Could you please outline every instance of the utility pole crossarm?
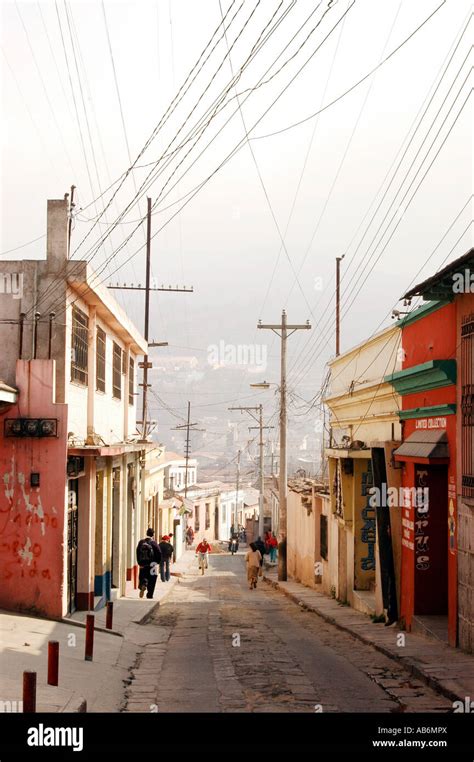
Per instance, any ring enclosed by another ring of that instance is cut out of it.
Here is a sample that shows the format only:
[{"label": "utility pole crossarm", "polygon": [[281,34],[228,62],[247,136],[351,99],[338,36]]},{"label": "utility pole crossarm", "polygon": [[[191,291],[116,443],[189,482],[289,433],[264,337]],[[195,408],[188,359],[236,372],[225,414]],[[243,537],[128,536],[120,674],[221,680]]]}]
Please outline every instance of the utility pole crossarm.
[{"label": "utility pole crossarm", "polygon": [[[149,332],[150,292],[155,291],[178,292],[193,293],[193,287],[164,286],[158,287],[151,285],[151,221],[152,199],[148,196],[147,201],[146,257],[146,273],[145,286],[132,284],[128,285],[124,284],[108,285],[108,289],[123,290],[132,290],[145,292],[145,305],[144,336],[148,344],[148,348],[168,346],[168,342],[148,342]],[[153,366],[148,361],[148,353],[144,358],[144,362],[139,364],[143,371],[142,383],[138,385],[143,388],[142,405],[142,420],[137,422],[142,428],[142,441],[147,441],[148,427],[148,390],[151,386],[148,382],[148,370]]]},{"label": "utility pole crossarm", "polygon": [[[181,287],[175,286],[177,287],[160,287],[151,287],[147,290],[150,292],[169,292],[190,293],[194,293],[193,288],[194,287],[188,288],[185,286]],[[126,290],[147,291],[146,286],[142,287],[140,283],[138,286],[130,285],[115,285],[108,284],[108,288],[112,290]]]},{"label": "utility pole crossarm", "polygon": [[190,452],[190,432],[194,431],[198,431],[202,432],[206,430],[204,429],[193,428],[199,424],[197,422],[191,423],[190,420],[191,404],[188,400],[187,422],[183,424],[178,425],[170,430],[186,430],[185,455],[185,497],[187,497],[188,483],[188,468]]},{"label": "utility pole crossarm", "polygon": [[305,324],[288,324],[286,311],[282,310],[281,324],[263,324],[260,320],[256,328],[268,329],[279,333],[281,340],[281,372],[280,395],[280,458],[279,481],[279,522],[278,529],[279,539],[278,572],[278,581],[287,581],[287,565],[286,561],[287,543],[287,445],[287,406],[286,397],[287,393],[286,372],[286,362],[287,342],[288,336],[298,330],[307,330],[312,328],[308,320]]}]

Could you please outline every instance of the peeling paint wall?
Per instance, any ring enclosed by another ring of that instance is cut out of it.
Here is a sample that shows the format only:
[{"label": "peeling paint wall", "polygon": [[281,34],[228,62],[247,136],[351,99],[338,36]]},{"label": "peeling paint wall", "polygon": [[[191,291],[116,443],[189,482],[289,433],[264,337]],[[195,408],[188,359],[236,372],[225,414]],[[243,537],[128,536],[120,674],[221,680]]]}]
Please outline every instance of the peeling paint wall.
[{"label": "peeling paint wall", "polygon": [[[45,360],[17,361],[16,372],[16,385],[19,390],[19,403],[8,410],[2,418],[31,417],[58,418],[58,436],[50,438],[5,438],[3,424],[0,429],[0,607],[28,611],[54,617],[63,616],[63,591],[65,583],[64,555],[65,531],[65,492],[67,449],[67,405],[55,404],[53,398],[55,367],[54,361]],[[30,481],[32,473],[40,473],[40,487],[32,487]]]}]

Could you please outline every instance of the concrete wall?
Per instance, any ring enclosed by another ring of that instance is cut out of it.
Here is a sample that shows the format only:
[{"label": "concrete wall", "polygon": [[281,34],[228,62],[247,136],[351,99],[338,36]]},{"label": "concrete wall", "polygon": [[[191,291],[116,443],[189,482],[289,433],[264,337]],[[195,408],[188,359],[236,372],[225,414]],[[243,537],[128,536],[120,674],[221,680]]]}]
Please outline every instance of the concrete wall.
[{"label": "concrete wall", "polygon": [[[55,369],[53,361],[36,360],[32,361],[18,361],[14,385],[20,390],[19,403],[6,412],[4,418],[27,417],[49,417],[58,419],[58,437],[37,439],[4,438],[2,425],[0,432],[0,462],[1,480],[0,503],[0,607],[25,611],[51,617],[61,617],[65,612],[65,572],[66,512],[67,406],[55,403],[54,392]],[[40,473],[40,487],[30,486],[30,474],[34,472]]]},{"label": "concrete wall", "polygon": [[[216,540],[216,528],[218,535],[219,529],[215,522],[215,509],[219,507],[219,494],[212,494],[208,496],[202,496],[190,494],[189,497],[194,504],[193,515],[189,521],[195,533],[195,537],[194,541],[197,545],[204,537],[210,542]],[[209,526],[206,528],[206,504],[209,503]],[[196,516],[199,520],[199,529],[196,528]],[[220,539],[228,539],[228,536]]]},{"label": "concrete wall", "polygon": [[[93,312],[85,302],[77,296],[73,290],[68,289],[68,301],[89,316],[89,327],[91,334],[91,350],[89,355],[88,370],[91,377],[89,386],[70,380],[70,365],[66,369],[66,400],[68,404],[70,430],[79,438],[85,440],[88,435],[88,427],[108,444],[122,442],[128,435],[136,431],[136,394],[133,405],[129,405],[128,388],[128,375],[121,374],[121,400],[114,398],[112,389],[113,377],[113,346],[114,342],[120,346],[123,351],[128,352],[128,347],[104,321],[98,318],[94,319]],[[96,388],[96,330],[98,326],[106,333],[105,392],[99,392]],[[71,357],[72,320],[72,308],[67,309],[66,356]],[[135,354],[129,353],[135,363],[134,374],[134,390],[137,391],[137,369],[139,360]],[[88,410],[89,396],[92,396],[92,420],[88,421],[88,417],[83,413]]]},{"label": "concrete wall", "polygon": [[315,523],[315,509],[311,495],[308,509],[303,505],[302,494],[289,489],[287,501],[287,566],[288,574],[297,581],[309,586],[315,587],[315,566],[316,555],[315,538],[316,534]]}]

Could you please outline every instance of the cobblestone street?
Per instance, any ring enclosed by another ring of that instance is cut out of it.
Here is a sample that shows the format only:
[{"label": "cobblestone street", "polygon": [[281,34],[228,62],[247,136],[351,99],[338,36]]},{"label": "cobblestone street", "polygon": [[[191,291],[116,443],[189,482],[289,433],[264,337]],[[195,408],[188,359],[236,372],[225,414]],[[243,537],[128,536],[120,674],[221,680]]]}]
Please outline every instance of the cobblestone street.
[{"label": "cobblestone street", "polygon": [[198,575],[197,565],[180,582],[144,629],[147,634],[144,648],[126,691],[124,712],[340,712],[447,712],[452,710],[452,703],[406,672],[401,665],[300,607],[269,585],[260,581],[257,590],[250,591],[247,586],[243,553],[233,557],[226,554],[213,556],[205,576]]}]

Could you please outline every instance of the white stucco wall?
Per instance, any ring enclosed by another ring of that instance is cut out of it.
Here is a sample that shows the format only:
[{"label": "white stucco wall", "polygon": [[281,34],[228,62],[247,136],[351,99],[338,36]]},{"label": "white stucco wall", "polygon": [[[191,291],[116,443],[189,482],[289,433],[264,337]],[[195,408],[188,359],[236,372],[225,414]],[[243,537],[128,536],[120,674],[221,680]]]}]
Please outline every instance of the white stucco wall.
[{"label": "white stucco wall", "polygon": [[[129,405],[125,374],[121,374],[121,385],[122,391],[120,400],[114,398],[112,389],[113,373],[113,342],[117,343],[122,350],[126,349],[123,341],[119,339],[113,330],[101,319],[97,318],[96,325],[106,333],[105,384],[105,392],[96,391],[94,382],[94,414],[93,425],[95,433],[102,438],[106,444],[113,444],[124,440],[124,426],[125,410],[129,424],[128,435],[133,434],[136,428],[136,408],[137,396],[134,396],[134,405]],[[87,406],[88,390],[86,386],[70,380],[70,359],[66,366],[66,400],[68,404],[69,416],[68,430],[74,432],[75,436],[85,440],[87,436]],[[72,322],[72,306],[67,310],[66,357],[71,358]],[[68,301],[75,304],[80,310],[90,317],[88,305],[71,290],[68,295]],[[135,364],[134,373],[134,390],[137,391],[137,370],[139,358],[130,353]],[[95,350],[94,352],[94,367],[87,370],[93,372],[95,378]],[[94,335],[94,351],[96,346],[96,339]]]}]

